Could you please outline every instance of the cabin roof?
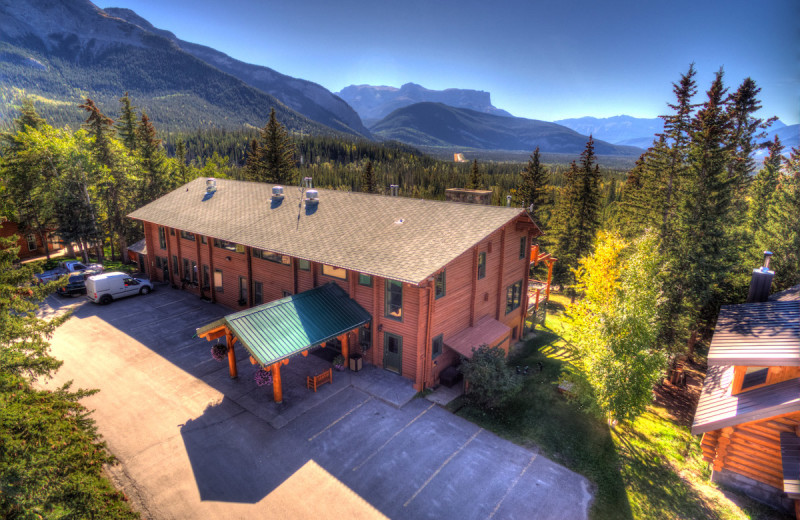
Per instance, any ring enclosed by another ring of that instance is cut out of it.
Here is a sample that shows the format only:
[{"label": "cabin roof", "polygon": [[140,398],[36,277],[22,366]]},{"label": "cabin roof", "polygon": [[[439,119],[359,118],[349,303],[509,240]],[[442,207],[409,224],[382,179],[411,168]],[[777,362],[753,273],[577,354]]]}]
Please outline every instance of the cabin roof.
[{"label": "cabin roof", "polygon": [[800,300],[794,301],[788,300],[723,306],[720,311],[716,327],[709,350],[708,361],[709,366],[715,365],[762,366],[800,366]]},{"label": "cabin roof", "polygon": [[800,378],[795,378],[734,395],[730,393],[734,370],[734,366],[709,365],[692,427],[692,434],[698,434],[744,423],[765,419],[782,414],[800,411]]},{"label": "cabin roof", "polygon": [[769,296],[769,301],[800,301],[800,284],[780,292],[775,293]]},{"label": "cabin roof", "polygon": [[299,186],[285,186],[283,201],[272,202],[272,184],[218,179],[213,196],[206,195],[206,178],[198,178],[131,213],[128,217],[298,258],[418,285],[489,235],[514,220],[521,220],[532,226],[536,235],[541,234],[523,208],[491,206],[319,189],[319,204],[304,205]]}]

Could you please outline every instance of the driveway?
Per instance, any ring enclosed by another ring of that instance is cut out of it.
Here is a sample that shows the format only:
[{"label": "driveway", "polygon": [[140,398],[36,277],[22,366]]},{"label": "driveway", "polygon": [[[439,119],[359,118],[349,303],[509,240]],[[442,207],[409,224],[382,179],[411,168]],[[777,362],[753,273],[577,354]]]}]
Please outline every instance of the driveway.
[{"label": "driveway", "polygon": [[[180,291],[160,287],[156,292],[100,306],[78,299],[49,297],[44,314],[72,309],[75,316],[58,329],[51,342],[53,354],[66,362],[48,387],[73,379],[76,386],[102,390],[86,400],[109,447],[121,463],[110,469],[111,476],[146,518],[384,518],[481,519],[586,518],[592,497],[587,479],[535,453],[504,440],[424,399],[412,399],[397,407],[373,388],[376,378],[387,377],[387,384],[399,384],[393,374],[374,368],[359,374],[335,374],[334,385],[324,385],[317,394],[305,389],[300,376],[284,378],[286,405],[274,405],[269,387],[257,388],[252,380],[253,368],[238,345],[240,379],[230,380],[226,364],[211,359],[209,342],[193,337],[195,329],[231,311]],[[311,355],[289,361],[298,374],[325,362]]]}]

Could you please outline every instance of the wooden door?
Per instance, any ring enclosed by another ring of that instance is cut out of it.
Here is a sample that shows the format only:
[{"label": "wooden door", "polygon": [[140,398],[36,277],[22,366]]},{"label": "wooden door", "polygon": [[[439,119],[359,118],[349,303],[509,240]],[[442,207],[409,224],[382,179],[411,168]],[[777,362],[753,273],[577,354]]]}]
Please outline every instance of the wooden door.
[{"label": "wooden door", "polygon": [[386,332],[384,336],[384,348],[383,367],[388,370],[401,374],[402,370],[402,336]]}]

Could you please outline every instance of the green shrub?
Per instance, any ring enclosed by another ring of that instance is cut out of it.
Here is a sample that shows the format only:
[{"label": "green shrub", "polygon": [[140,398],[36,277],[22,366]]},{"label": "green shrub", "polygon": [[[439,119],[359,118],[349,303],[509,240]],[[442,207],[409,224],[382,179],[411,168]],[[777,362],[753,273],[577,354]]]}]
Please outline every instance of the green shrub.
[{"label": "green shrub", "polygon": [[509,399],[519,392],[522,386],[522,380],[514,374],[506,363],[506,356],[504,350],[498,347],[491,347],[483,345],[474,351],[471,359],[463,358],[460,367],[461,372],[468,382],[467,397],[478,406],[484,409],[493,409],[502,405]]}]

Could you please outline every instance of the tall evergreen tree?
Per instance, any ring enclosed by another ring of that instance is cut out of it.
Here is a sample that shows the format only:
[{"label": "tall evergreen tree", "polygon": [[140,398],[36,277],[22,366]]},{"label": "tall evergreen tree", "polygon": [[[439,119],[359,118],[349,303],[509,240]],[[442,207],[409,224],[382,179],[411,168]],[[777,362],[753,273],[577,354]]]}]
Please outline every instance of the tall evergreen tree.
[{"label": "tall evergreen tree", "polygon": [[140,181],[140,193],[138,205],[145,205],[167,192],[169,182],[166,164],[166,157],[162,149],[161,140],[156,137],[156,131],[145,112],[143,112],[140,122],[136,129],[136,140],[139,144],[139,154],[142,166],[142,177]]},{"label": "tall evergreen tree", "polygon": [[373,165],[371,160],[368,160],[363,170],[361,180],[361,191],[367,193],[377,193],[377,189],[375,177],[373,169]]},{"label": "tall evergreen tree", "polygon": [[800,147],[796,147],[791,150],[791,154],[785,166],[781,169],[777,187],[767,212],[766,225],[756,234],[756,242],[762,250],[771,250],[774,254],[770,267],[775,271],[774,287],[779,291],[791,287],[800,283],[800,224],[800,165]]},{"label": "tall evergreen tree", "polygon": [[188,182],[188,166],[186,162],[186,151],[184,141],[180,139],[176,146],[176,152],[177,168],[175,174],[181,186],[187,182]]},{"label": "tall evergreen tree", "polygon": [[120,100],[121,105],[119,117],[116,124],[117,134],[122,142],[128,150],[133,151],[137,150],[137,136],[136,132],[137,126],[137,120],[135,112],[136,107],[132,106],[128,91]]},{"label": "tall evergreen tree", "polygon": [[479,168],[478,163],[476,158],[471,165],[470,178],[469,182],[467,185],[467,189],[471,189],[475,190],[482,189],[483,183],[482,175]]},{"label": "tall evergreen tree", "polygon": [[94,139],[93,148],[98,160],[101,164],[111,168],[113,167],[113,155],[111,150],[112,130],[114,121],[101,112],[92,99],[87,98],[85,103],[78,106],[87,111],[88,115],[86,120],[83,125],[89,133]]},{"label": "tall evergreen tree", "polygon": [[591,252],[594,245],[594,239],[599,228],[600,190],[600,179],[599,166],[595,163],[594,142],[591,135],[581,156],[579,165],[573,162],[569,171],[565,175],[565,186],[556,208],[556,222],[554,228],[555,253],[559,259],[554,275],[559,283],[573,284],[574,280],[573,268],[577,267],[578,260]]},{"label": "tall evergreen tree", "polygon": [[526,166],[521,173],[521,180],[517,189],[518,202],[524,207],[530,209],[530,214],[536,224],[541,228],[544,224],[546,220],[547,187],[548,183],[548,169],[540,162],[540,151],[538,146],[531,156]]},{"label": "tall evergreen tree", "polygon": [[748,215],[749,230],[757,237],[761,235],[767,223],[768,211],[778,187],[783,159],[782,155],[784,147],[776,134],[774,140],[769,146],[769,154],[758,173],[753,180],[750,189],[750,201]]},{"label": "tall evergreen tree", "polygon": [[256,150],[250,149],[254,152],[256,162],[248,161],[248,168],[249,178],[255,181],[289,185],[295,183],[296,172],[294,159],[295,147],[284,126],[277,121],[274,109],[271,109],[269,121],[260,133],[260,141]]}]

